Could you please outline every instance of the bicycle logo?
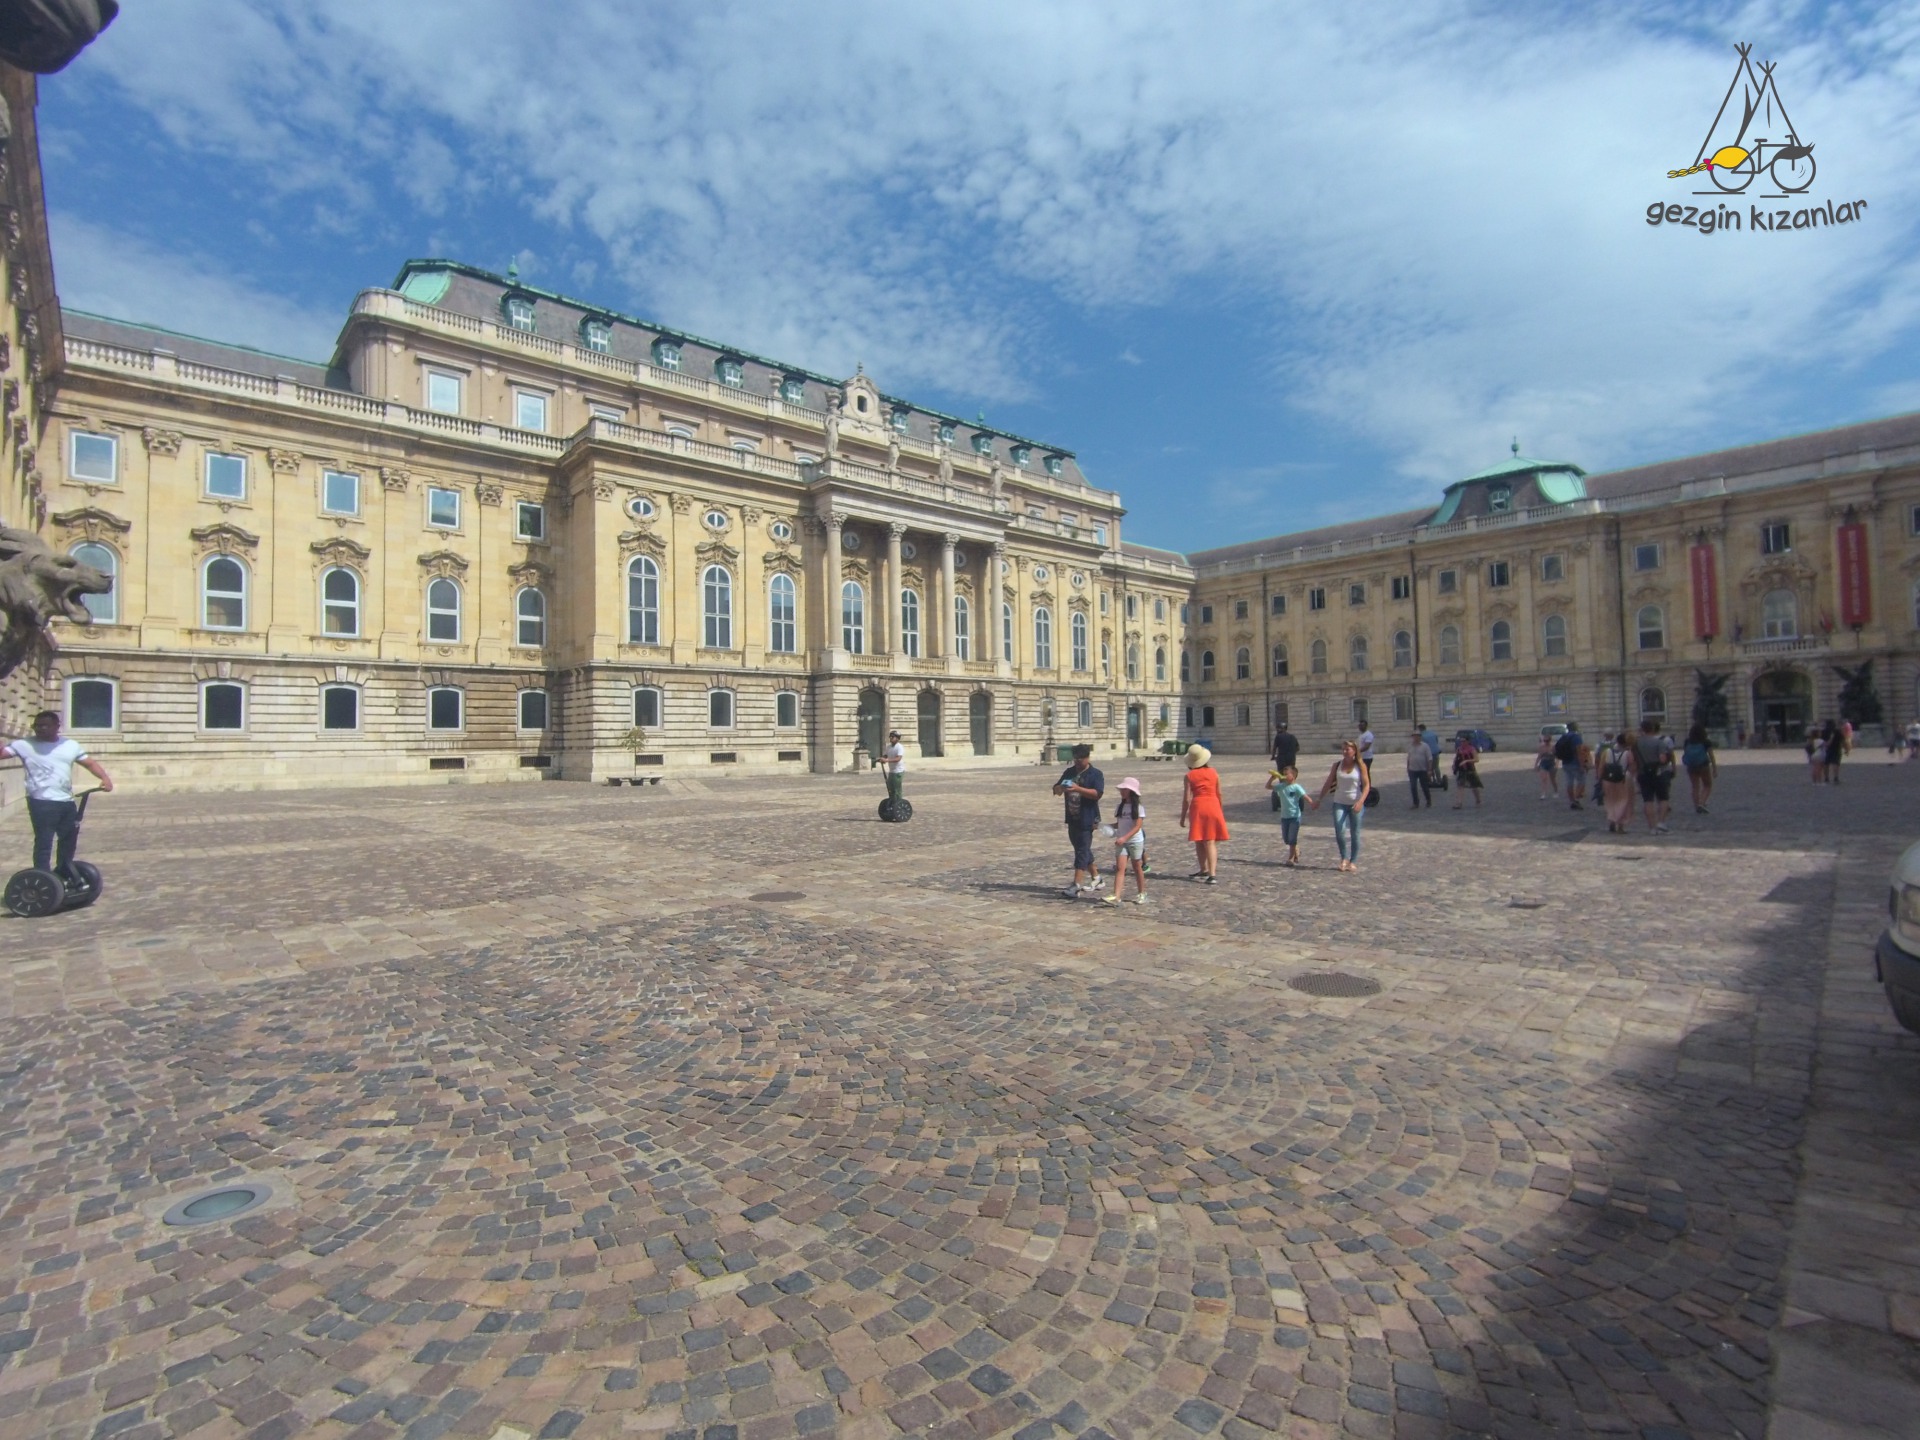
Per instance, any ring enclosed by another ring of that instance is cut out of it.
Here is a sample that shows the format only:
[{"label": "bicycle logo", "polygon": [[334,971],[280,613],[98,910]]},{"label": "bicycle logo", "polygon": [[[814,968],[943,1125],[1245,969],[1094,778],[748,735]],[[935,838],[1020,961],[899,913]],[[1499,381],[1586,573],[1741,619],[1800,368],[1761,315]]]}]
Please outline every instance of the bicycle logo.
[{"label": "bicycle logo", "polygon": [[[1778,190],[1770,199],[1802,194],[1812,185],[1816,172],[1812,144],[1801,141],[1778,94],[1774,62],[1753,63],[1750,44],[1737,44],[1738,62],[1734,75],[1691,167],[1667,172],[1670,180],[1704,172],[1716,190],[1697,190],[1695,194],[1743,194],[1763,172]],[[1722,128],[1738,91],[1740,95],[1739,124],[1729,135]],[[1775,133],[1771,136],[1751,133],[1759,123]],[[1785,127],[1785,140],[1778,139],[1778,127]]]}]

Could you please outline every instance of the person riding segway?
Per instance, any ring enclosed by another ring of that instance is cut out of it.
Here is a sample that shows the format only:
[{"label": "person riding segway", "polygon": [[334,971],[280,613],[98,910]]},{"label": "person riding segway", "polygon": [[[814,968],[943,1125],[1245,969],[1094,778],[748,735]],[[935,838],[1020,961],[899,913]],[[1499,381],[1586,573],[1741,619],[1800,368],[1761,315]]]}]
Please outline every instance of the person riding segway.
[{"label": "person riding segway", "polygon": [[903,823],[911,818],[913,805],[902,796],[905,767],[905,753],[899,731],[890,731],[887,744],[881,751],[880,760],[888,794],[879,807],[880,818],[887,823]]},{"label": "person riding segway", "polygon": [[34,837],[32,868],[14,873],[4,891],[5,908],[22,917],[37,918],[63,909],[84,907],[98,899],[103,887],[98,868],[75,859],[79,829],[87,798],[84,793],[76,803],[72,782],[73,765],[78,764],[98,778],[100,790],[110,792],[115,784],[102,766],[90,758],[78,742],[60,737],[61,722],[58,713],[47,709],[34,717],[34,737],[13,739],[4,750],[20,760],[25,770],[28,809]]}]

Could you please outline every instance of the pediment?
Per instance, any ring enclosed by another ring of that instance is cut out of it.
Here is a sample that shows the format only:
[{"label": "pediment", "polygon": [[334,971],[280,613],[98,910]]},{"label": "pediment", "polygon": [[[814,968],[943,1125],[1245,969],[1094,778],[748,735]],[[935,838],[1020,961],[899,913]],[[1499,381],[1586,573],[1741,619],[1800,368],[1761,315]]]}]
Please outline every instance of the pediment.
[{"label": "pediment", "polygon": [[218,522],[212,525],[194,529],[189,532],[190,538],[201,550],[225,553],[236,551],[255,551],[259,544],[259,537],[229,522]]},{"label": "pediment", "polygon": [[312,553],[327,563],[364,565],[370,560],[372,552],[369,548],[345,537],[334,537],[326,540],[313,542],[310,547]]},{"label": "pediment", "polygon": [[124,537],[132,530],[132,523],[95,506],[86,507],[53,515],[50,520],[55,527],[67,532],[69,540],[99,541],[110,536]]}]

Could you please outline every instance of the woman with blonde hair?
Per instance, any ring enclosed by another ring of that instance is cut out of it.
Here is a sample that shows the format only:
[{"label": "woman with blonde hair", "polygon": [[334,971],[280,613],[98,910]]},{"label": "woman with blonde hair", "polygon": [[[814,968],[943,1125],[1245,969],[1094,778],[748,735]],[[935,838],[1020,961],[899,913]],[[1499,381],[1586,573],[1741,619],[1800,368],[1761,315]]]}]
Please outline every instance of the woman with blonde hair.
[{"label": "woman with blonde hair", "polygon": [[1330,769],[1320,796],[1333,795],[1334,829],[1340,859],[1338,871],[1348,873],[1357,872],[1357,861],[1360,850],[1361,825],[1367,796],[1372,787],[1356,741],[1341,741],[1340,757]]},{"label": "woman with blonde hair", "polygon": [[1222,807],[1218,774],[1210,765],[1211,753],[1202,746],[1194,743],[1186,753],[1187,772],[1182,794],[1179,823],[1188,827],[1190,840],[1195,844],[1198,869],[1190,878],[1211,885],[1217,883],[1217,844],[1230,838]]}]

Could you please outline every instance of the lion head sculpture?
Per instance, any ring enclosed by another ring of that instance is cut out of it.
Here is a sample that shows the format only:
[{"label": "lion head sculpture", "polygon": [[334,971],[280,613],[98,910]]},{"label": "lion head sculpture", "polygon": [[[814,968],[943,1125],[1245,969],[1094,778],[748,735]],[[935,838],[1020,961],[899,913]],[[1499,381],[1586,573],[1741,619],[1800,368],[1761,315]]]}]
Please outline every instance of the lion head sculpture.
[{"label": "lion head sculpture", "polygon": [[90,624],[92,617],[83,600],[85,595],[110,593],[113,577],[68,555],[56,553],[42,539],[26,531],[0,526],[0,678],[8,675],[36,651],[48,657],[55,647],[49,623],[55,618]]}]

